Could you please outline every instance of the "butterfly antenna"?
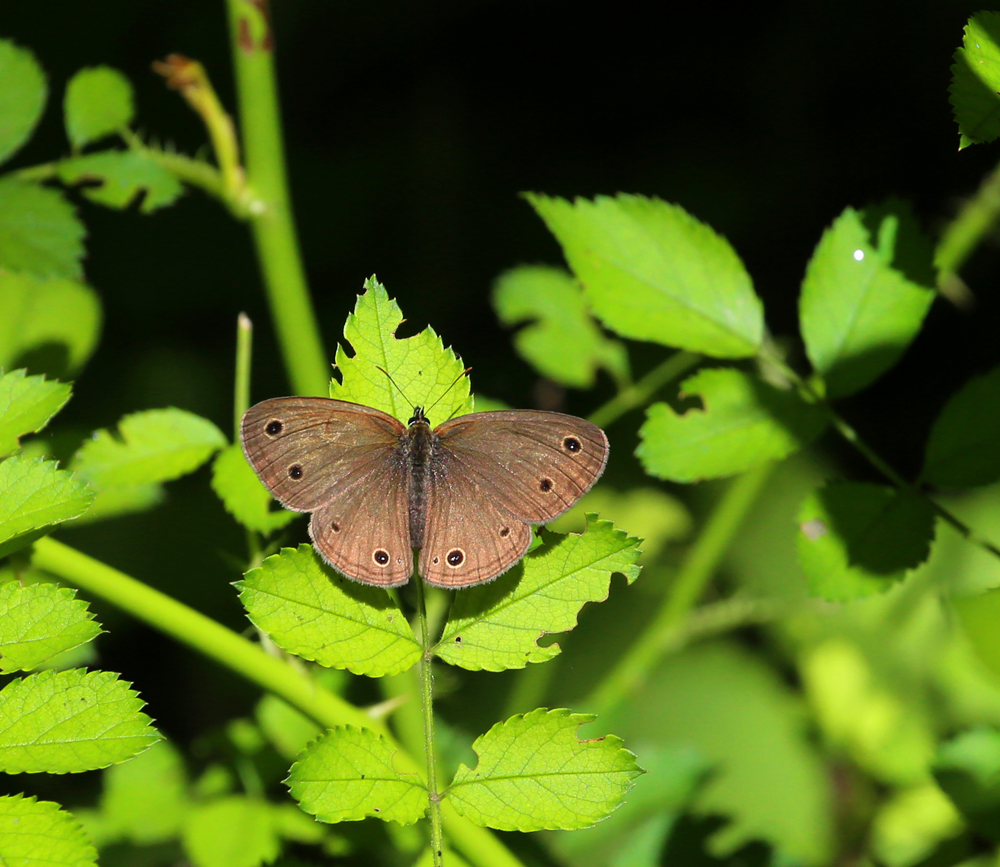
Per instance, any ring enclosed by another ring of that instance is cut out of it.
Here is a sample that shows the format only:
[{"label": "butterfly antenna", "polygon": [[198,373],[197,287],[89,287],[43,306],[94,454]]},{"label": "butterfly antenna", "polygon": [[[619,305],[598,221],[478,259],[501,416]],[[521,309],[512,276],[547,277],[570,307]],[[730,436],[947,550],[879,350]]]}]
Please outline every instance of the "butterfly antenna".
[{"label": "butterfly antenna", "polygon": [[457,377],[441,395],[437,400],[425,409],[425,412],[428,412],[442,400],[448,393],[460,380],[471,372],[472,368],[468,367]]},{"label": "butterfly antenna", "polygon": [[386,369],[376,364],[377,369],[386,375],[391,384],[394,385],[399,392],[405,402],[412,408],[414,405],[409,399],[400,387]]}]

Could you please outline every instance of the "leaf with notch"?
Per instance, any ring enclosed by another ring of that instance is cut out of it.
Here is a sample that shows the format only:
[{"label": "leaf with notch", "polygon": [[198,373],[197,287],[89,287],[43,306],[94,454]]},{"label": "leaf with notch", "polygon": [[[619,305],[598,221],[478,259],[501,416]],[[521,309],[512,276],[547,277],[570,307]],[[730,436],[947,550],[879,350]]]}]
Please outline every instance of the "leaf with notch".
[{"label": "leaf with notch", "polygon": [[479,825],[506,831],[533,831],[545,829],[577,829],[595,825],[619,807],[635,779],[644,772],[637,764],[635,755],[622,747],[622,740],[613,735],[580,741],[575,732],[579,726],[597,719],[595,714],[573,714],[564,709],[551,710],[539,709],[498,724],[472,744],[479,760],[474,770],[462,764],[444,795],[461,815]]},{"label": "leaf with notch", "polygon": [[71,814],[61,809],[57,803],[17,795],[0,797],[0,863],[28,867],[97,867],[97,852],[79,821]]},{"label": "leaf with notch", "polygon": [[456,596],[435,653],[443,661],[471,670],[501,671],[551,659],[561,651],[557,643],[541,647],[536,642],[545,634],[570,630],[576,626],[578,613],[586,602],[606,600],[612,573],[622,573],[631,584],[640,573],[635,563],[641,541],[588,513],[585,533],[562,536],[541,530],[543,544],[527,555],[520,564],[491,583],[465,589]]},{"label": "leaf with notch", "polygon": [[55,414],[65,405],[71,394],[71,388],[68,384],[46,380],[44,376],[26,376],[26,370],[20,369],[5,374],[0,371],[0,458],[10,454],[19,449],[19,438],[42,429]]},{"label": "leaf with notch", "polygon": [[600,196],[593,201],[578,198],[573,202],[529,193],[528,200],[562,245],[567,262],[583,287],[595,313],[606,326],[625,337],[651,341],[717,357],[732,358],[752,356],[759,350],[763,336],[763,308],[742,262],[726,240],[678,206],[660,200],[624,194],[612,198]]},{"label": "leaf with notch", "polygon": [[273,497],[264,487],[248,463],[239,444],[232,444],[218,453],[212,466],[212,487],[228,513],[248,529],[266,535],[284,527],[297,517],[299,513],[277,508]]},{"label": "leaf with notch", "polygon": [[956,50],[949,89],[950,101],[960,133],[960,150],[972,144],[993,141],[1000,133],[1000,45],[1000,15],[996,12],[979,12],[971,17],[964,30],[963,46]]},{"label": "leaf with notch", "polygon": [[[342,382],[331,381],[329,397],[359,403],[379,409],[406,423],[415,406],[433,407],[431,422],[433,426],[455,416],[471,412],[473,407],[468,378],[463,376],[464,366],[453,350],[444,348],[441,338],[429,326],[412,337],[398,338],[395,333],[404,321],[400,308],[374,276],[365,281],[365,289],[345,324],[344,335],[355,354],[350,356],[341,344],[337,346],[336,365],[342,375]],[[379,367],[393,377],[394,383]]]},{"label": "leaf with notch", "polygon": [[143,199],[139,208],[144,215],[173,203],[183,193],[183,187],[179,180],[143,150],[133,149],[125,151],[109,150],[63,160],[58,167],[58,177],[69,186],[87,181],[99,183],[81,187],[82,194],[91,201],[116,209],[125,209],[141,194]]},{"label": "leaf with notch", "polygon": [[94,639],[102,631],[100,625],[94,621],[86,602],[75,598],[75,590],[41,582],[24,586],[15,581],[0,585],[0,673],[9,674],[18,670],[29,671],[60,653],[79,646]]},{"label": "leaf with notch", "polygon": [[6,556],[53,529],[55,525],[80,516],[94,500],[95,492],[82,481],[68,472],[57,469],[56,463],[39,458],[28,459],[15,455],[0,463],[0,557]]},{"label": "leaf with notch", "polygon": [[80,69],[67,85],[63,108],[67,136],[75,149],[128,128],[134,117],[134,98],[130,82],[120,71],[107,66],[98,66]]},{"label": "leaf with notch", "polygon": [[571,276],[561,269],[544,266],[520,266],[500,275],[494,286],[493,303],[500,321],[507,325],[516,325],[527,321],[531,323],[517,332],[513,338],[518,352],[544,376],[563,385],[578,388],[592,388],[598,369],[606,369],[619,384],[629,379],[628,351],[621,342],[606,337],[590,315],[581,289]]},{"label": "leaf with notch", "polygon": [[647,418],[640,431],[641,443],[635,452],[646,472],[655,477],[684,482],[734,475],[770,460],[779,460],[793,453],[816,438],[828,424],[828,414],[821,407],[806,402],[794,391],[780,389],[734,368],[713,368],[701,370],[682,384],[681,394],[700,396],[704,409],[691,408],[680,414],[664,403],[654,404],[647,409]]},{"label": "leaf with notch", "polygon": [[66,671],[45,671],[9,682],[0,692],[0,771],[7,773],[72,773],[103,768],[130,758],[156,743],[161,737],[152,726],[150,718],[140,711],[144,703],[128,684],[110,672],[71,669]]},{"label": "leaf with notch", "polygon": [[425,814],[428,804],[428,793],[424,781],[416,774],[401,774],[393,766],[395,748],[383,737],[370,730],[338,725],[309,745],[292,767],[286,782],[302,809],[323,822],[359,821],[369,816],[406,825],[415,823]]},{"label": "leaf with notch", "polygon": [[35,128],[42,114],[47,96],[47,87],[44,73],[29,50],[18,46],[9,40],[0,40],[0,162],[4,161],[19,149]]},{"label": "leaf with notch", "polygon": [[76,216],[74,209],[58,191],[8,177],[0,179],[0,268],[54,278],[79,278],[82,273],[80,261],[84,253],[83,239],[86,231]]},{"label": "leaf with notch", "polygon": [[384,589],[356,583],[322,565],[311,545],[303,544],[296,549],[284,548],[280,553],[267,558],[261,566],[247,573],[244,580],[238,583],[240,597],[253,623],[269,635],[277,645],[288,652],[328,667],[345,668],[356,674],[377,677],[406,670],[419,661],[421,649],[405,617]]}]

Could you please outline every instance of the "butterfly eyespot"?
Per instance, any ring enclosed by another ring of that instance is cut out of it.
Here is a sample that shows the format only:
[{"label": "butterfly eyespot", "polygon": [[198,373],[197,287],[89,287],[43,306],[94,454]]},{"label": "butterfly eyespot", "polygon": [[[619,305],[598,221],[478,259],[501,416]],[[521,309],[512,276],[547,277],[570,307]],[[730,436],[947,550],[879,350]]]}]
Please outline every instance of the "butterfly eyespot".
[{"label": "butterfly eyespot", "polygon": [[389,554],[383,549],[378,549],[374,551],[372,556],[375,563],[380,566],[384,566],[388,564],[391,558]]},{"label": "butterfly eyespot", "polygon": [[580,441],[576,437],[570,436],[566,436],[562,442],[563,448],[567,451],[573,453],[579,452],[582,447]]},{"label": "butterfly eyespot", "polygon": [[510,533],[510,528],[505,526],[499,530],[499,535],[505,539]]},{"label": "butterfly eyespot", "polygon": [[552,480],[548,478],[544,478],[540,480],[539,489],[543,492],[548,492],[552,490],[553,484]]},{"label": "butterfly eyespot", "polygon": [[452,568],[460,566],[465,560],[465,554],[461,549],[457,549],[450,550],[446,556],[446,561]]},{"label": "butterfly eyespot", "polygon": [[296,480],[300,480],[303,476],[303,470],[300,464],[294,464],[288,467],[288,474],[289,478]]},{"label": "butterfly eyespot", "polygon": [[265,433],[270,436],[277,436],[283,429],[283,424],[277,420],[271,420],[265,427]]},{"label": "butterfly eyespot", "polygon": [[434,557],[432,562],[435,565],[439,564],[440,560],[440,558],[438,557]]},{"label": "butterfly eyespot", "polygon": [[336,521],[332,521],[330,525],[331,528],[334,533],[339,533],[341,529],[341,525]]}]

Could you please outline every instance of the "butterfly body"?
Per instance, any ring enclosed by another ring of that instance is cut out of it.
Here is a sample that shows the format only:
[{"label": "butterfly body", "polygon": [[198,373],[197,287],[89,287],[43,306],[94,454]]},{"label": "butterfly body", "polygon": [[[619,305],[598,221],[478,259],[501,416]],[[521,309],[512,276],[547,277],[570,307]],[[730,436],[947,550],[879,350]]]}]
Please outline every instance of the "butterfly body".
[{"label": "butterfly body", "polygon": [[607,461],[608,445],[603,431],[586,421],[564,414],[532,411],[505,411],[464,415],[433,428],[420,407],[415,409],[408,426],[378,409],[332,399],[291,397],[270,399],[251,407],[242,418],[241,437],[245,454],[266,487],[288,509],[311,512],[310,533],[317,551],[336,569],[351,579],[380,586],[404,585],[413,571],[413,549],[419,549],[418,572],[428,583],[446,587],[470,586],[494,579],[519,560],[531,544],[531,525],[547,522],[573,505],[599,478]]}]

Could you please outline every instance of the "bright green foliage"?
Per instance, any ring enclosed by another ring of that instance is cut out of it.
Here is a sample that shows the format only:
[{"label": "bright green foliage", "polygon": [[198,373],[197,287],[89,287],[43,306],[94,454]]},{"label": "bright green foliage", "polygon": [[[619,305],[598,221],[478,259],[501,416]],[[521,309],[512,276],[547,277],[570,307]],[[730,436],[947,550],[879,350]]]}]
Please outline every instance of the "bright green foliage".
[{"label": "bright green foliage", "polygon": [[647,419],[640,431],[641,442],[635,453],[648,474],[673,481],[690,482],[736,474],[767,461],[787,457],[817,437],[828,424],[828,414],[820,407],[807,403],[794,391],[783,390],[734,368],[714,368],[701,370],[682,384],[682,396],[700,396],[703,409],[692,408],[679,414],[665,403],[652,404],[647,411]]},{"label": "bright green foliage", "polygon": [[303,544],[296,549],[287,548],[265,560],[262,566],[247,573],[240,585],[240,597],[255,625],[269,634],[276,644],[286,651],[329,667],[346,668],[354,673],[376,677],[406,670],[420,658],[420,647],[406,619],[383,589],[354,582],[322,564],[311,546]]},{"label": "bright green foliage", "polygon": [[679,207],[656,199],[620,194],[614,198],[598,197],[592,202],[578,197],[574,203],[531,193],[527,198],[559,241],[572,271],[582,284],[597,316],[610,328],[625,337],[646,340],[719,357],[747,357],[756,353],[763,337],[763,311],[744,266],[727,241]]},{"label": "bright green foliage", "polygon": [[126,514],[149,510],[160,504],[166,496],[163,486],[158,484],[140,484],[115,486],[100,490],[91,508],[80,517],[79,522],[81,524],[104,520]]},{"label": "bright green foliage", "polygon": [[955,63],[951,68],[952,78],[949,89],[951,103],[960,134],[960,150],[972,144],[992,141],[1000,135],[1000,36],[1000,14],[993,12],[980,12],[970,18],[964,30],[963,47],[956,50],[954,57]]},{"label": "bright green foliage", "polygon": [[239,444],[232,444],[218,453],[212,466],[212,486],[227,511],[241,524],[251,530],[267,535],[285,526],[299,514],[279,508],[272,508],[276,501],[264,487],[248,463]]},{"label": "bright green foliage", "polygon": [[533,323],[517,331],[514,340],[517,351],[543,375],[556,382],[575,388],[593,387],[598,369],[606,369],[618,383],[629,379],[628,352],[623,344],[605,336],[589,314],[586,302],[578,284],[564,270],[545,266],[522,266],[503,273],[495,284],[493,302],[499,319],[509,326],[528,321]]},{"label": "bright green foliage", "polygon": [[595,714],[573,714],[564,709],[554,710],[539,709],[497,724],[472,744],[480,760],[473,771],[462,764],[444,796],[465,817],[478,824],[501,830],[574,829],[588,827],[603,819],[620,806],[634,779],[643,773],[632,753],[622,747],[622,741],[613,735],[580,741],[575,733],[579,726],[597,719]]},{"label": "bright green foliage", "polygon": [[996,628],[1000,620],[1000,590],[992,589],[987,592],[954,600],[954,606],[963,628],[964,633],[979,659],[995,678],[1000,676],[1000,631]]},{"label": "bright green foliage", "polygon": [[193,867],[256,867],[263,862],[272,862],[280,851],[280,842],[274,828],[271,807],[266,801],[257,798],[235,795],[191,808],[186,821],[183,836],[184,848]]},{"label": "bright green foliage", "polygon": [[1000,805],[1000,732],[992,728],[981,728],[967,731],[940,746],[933,774],[941,788],[945,791],[966,820],[976,831],[994,842],[1000,842],[1000,832],[996,820]]},{"label": "bright green foliage", "polygon": [[308,747],[291,769],[287,782],[293,796],[304,810],[323,822],[358,821],[369,816],[406,825],[414,823],[423,817],[429,803],[425,782],[417,774],[402,774],[395,770],[393,763],[394,748],[383,737],[368,729],[339,726],[328,731]]},{"label": "bright green foliage", "polygon": [[79,278],[82,274],[80,260],[84,252],[83,239],[85,232],[72,207],[57,191],[11,178],[0,179],[0,267],[13,271],[22,271],[42,277],[58,277]]},{"label": "bright green foliage", "polygon": [[[365,294],[360,295],[354,311],[347,319],[343,334],[356,354],[350,355],[338,344],[335,363],[342,376],[341,382],[331,381],[330,397],[362,404],[382,410],[407,423],[415,406],[425,407],[433,427],[453,417],[473,411],[473,406],[467,377],[462,376],[464,365],[451,349],[445,349],[439,336],[429,327],[409,338],[396,338],[395,333],[404,320],[400,308],[374,276],[365,282]],[[383,368],[395,380],[395,386],[379,368]]]},{"label": "bright green foliage", "polygon": [[286,759],[293,759],[312,740],[321,734],[321,730],[316,723],[288,704],[272,694],[266,694],[258,703],[255,714],[258,725],[275,749]]},{"label": "bright green foliage", "polygon": [[96,867],[97,853],[80,824],[71,814],[60,809],[56,803],[16,795],[0,797],[0,864],[21,867]]},{"label": "bright green foliage", "polygon": [[0,366],[9,369],[27,352],[53,343],[65,352],[65,373],[72,373],[82,367],[96,347],[101,330],[102,312],[99,299],[89,286],[69,279],[45,279],[26,274],[0,272],[0,340]]},{"label": "bright green foliage", "polygon": [[133,120],[134,110],[132,88],[127,78],[117,70],[106,66],[80,69],[68,83],[64,101],[64,116],[67,135],[75,151],[89,143],[127,128]]},{"label": "bright green foliage", "polygon": [[227,446],[225,438],[216,426],[206,419],[189,412],[174,408],[138,412],[123,417],[118,428],[120,439],[106,430],[96,431],[90,440],[86,441],[74,457],[73,468],[100,489],[116,486],[156,483],[175,479],[197,469],[216,451]]},{"label": "bright green foliage", "polygon": [[153,159],[147,152],[137,149],[125,151],[109,150],[68,159],[61,162],[58,170],[59,178],[68,185],[89,181],[100,181],[100,185],[83,187],[81,193],[92,201],[113,208],[122,209],[130,205],[139,194],[144,194],[139,210],[146,214],[173,203],[183,193],[183,186],[169,171]]},{"label": "bright green foliage", "polygon": [[1000,366],[985,375],[973,378],[951,397],[935,421],[928,443],[921,477],[922,481],[943,487],[969,487],[988,484],[1000,479]]},{"label": "bright green foliage", "polygon": [[72,773],[102,768],[127,759],[146,749],[160,739],[148,716],[141,712],[142,699],[112,672],[73,670],[45,671],[9,682],[0,692],[0,771],[7,773]]},{"label": "bright green foliage", "polygon": [[[829,783],[829,769],[821,759],[800,700],[772,667],[737,643],[715,642],[698,645],[665,659],[638,696],[605,723],[645,758],[643,743],[674,744],[695,751],[711,769],[692,806],[695,816],[725,816],[728,820],[708,841],[708,849],[720,859],[754,839],[773,843],[792,863],[817,867],[831,863],[834,842],[832,790]],[[645,777],[637,789],[645,788]]]},{"label": "bright green foliage", "polygon": [[797,539],[800,562],[809,580],[812,594],[833,600],[848,600],[885,590],[926,559],[934,533],[934,511],[928,500],[915,492],[866,483],[830,482],[807,498],[799,514],[799,533]]},{"label": "bright green foliage", "polygon": [[314,818],[305,814],[293,803],[270,804],[271,820],[279,837],[296,842],[314,844],[319,843],[327,837],[329,829]]},{"label": "bright green foliage", "polygon": [[0,585],[0,672],[7,674],[19,670],[28,671],[60,653],[92,640],[102,631],[99,624],[94,621],[86,602],[75,598],[75,590],[51,584],[40,583],[22,586],[15,581]]},{"label": "bright green foliage", "polygon": [[56,524],[78,517],[90,506],[96,493],[85,484],[68,472],[57,469],[57,463],[39,458],[26,459],[16,455],[0,462],[0,557],[5,556],[47,532]]},{"label": "bright green foliage", "polygon": [[622,573],[630,583],[639,575],[639,567],[635,565],[640,541],[591,514],[587,516],[587,529],[582,535],[558,536],[542,532],[544,544],[526,556],[519,566],[490,583],[464,590],[455,597],[442,637],[435,650],[438,658],[467,669],[497,671],[524,667],[530,662],[545,662],[561,652],[557,643],[541,648],[536,642],[545,634],[570,630],[576,625],[578,612],[586,602],[606,600],[612,573]]},{"label": "bright green foliage", "polygon": [[27,140],[41,116],[47,97],[47,88],[44,74],[29,50],[17,46],[9,40],[0,40],[0,162],[6,161]]},{"label": "bright green foliage", "polygon": [[[443,851],[443,863],[449,867],[470,867],[469,863],[451,850],[445,847]],[[418,860],[414,863],[413,867],[433,867],[433,853],[430,847],[427,847]]]},{"label": "bright green foliage", "polygon": [[56,413],[65,405],[71,394],[71,386],[55,381],[48,381],[41,375],[27,377],[25,370],[21,369],[4,374],[0,369],[0,457],[4,457],[19,449],[19,437],[41,430]]},{"label": "bright green foliage", "polygon": [[899,270],[901,254],[911,251],[918,235],[905,211],[883,208],[860,214],[849,206],[824,234],[808,265],[800,300],[800,317],[803,336],[810,361],[825,380],[829,397],[841,397],[863,389],[894,365],[918,332],[935,294],[927,272],[920,274],[927,282],[922,286]]},{"label": "bright green foliage", "polygon": [[138,845],[151,845],[178,837],[189,803],[186,792],[187,779],[182,758],[172,743],[163,740],[129,761],[113,765],[104,772],[104,784],[100,805],[106,834],[109,839],[126,839]]}]

